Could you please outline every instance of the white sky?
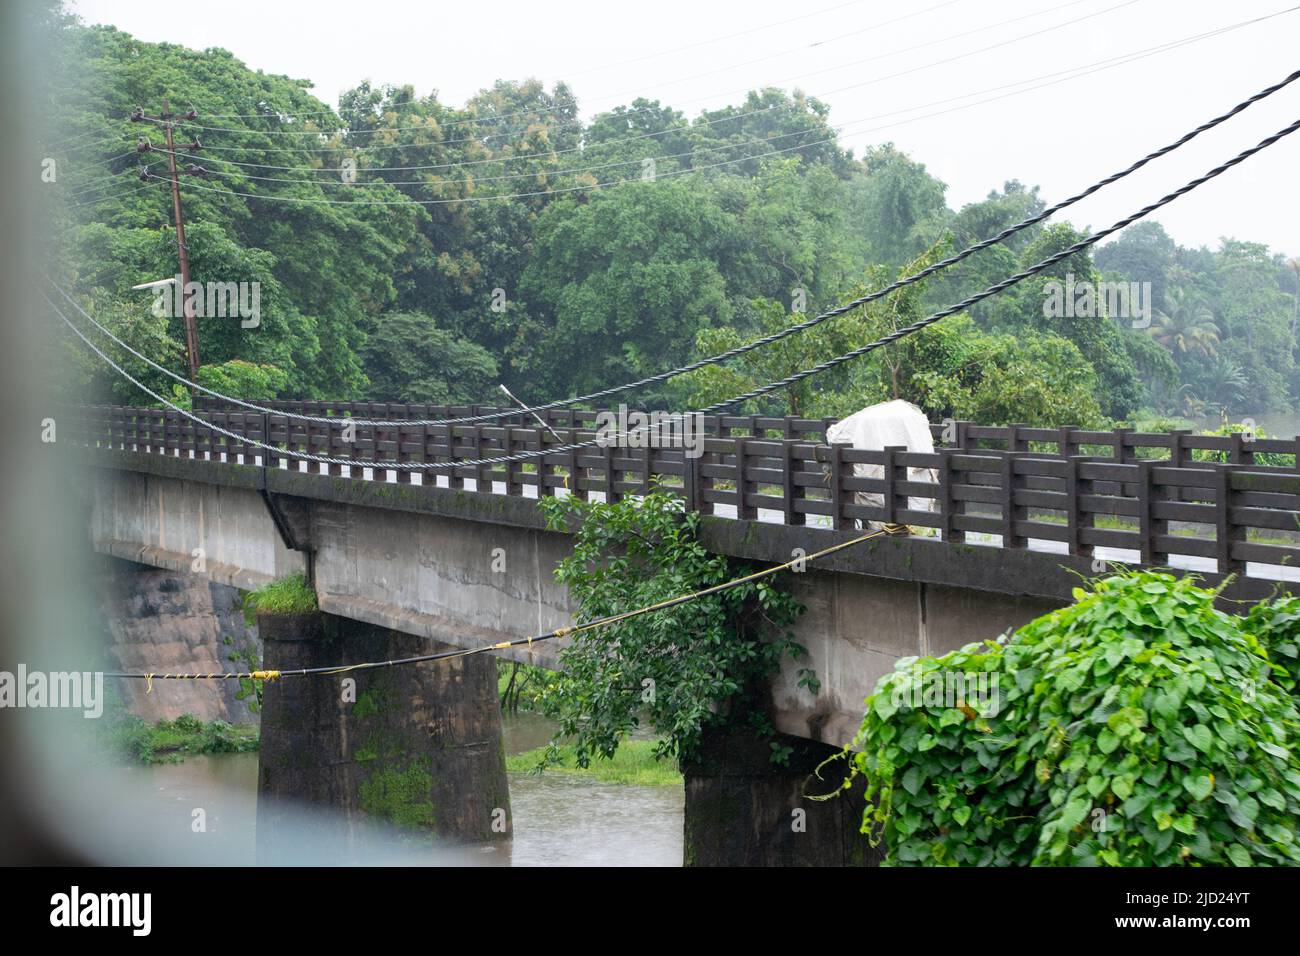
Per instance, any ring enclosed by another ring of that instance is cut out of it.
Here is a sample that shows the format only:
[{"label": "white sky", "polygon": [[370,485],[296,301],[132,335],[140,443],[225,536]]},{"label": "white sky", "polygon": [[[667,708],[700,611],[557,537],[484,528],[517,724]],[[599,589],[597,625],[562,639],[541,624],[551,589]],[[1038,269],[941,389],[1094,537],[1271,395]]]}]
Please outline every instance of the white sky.
[{"label": "white sky", "polygon": [[[444,4],[404,0],[225,0],[169,6],[153,0],[74,0],[73,8],[87,23],[109,23],[144,40],[227,49],[253,69],[312,80],[317,97],[336,107],[338,94],[359,82],[406,84],[456,106],[498,78],[568,80],[586,116],[644,94],[696,116],[701,109],[740,101],[747,88],[770,85],[799,89],[828,101],[846,147],[893,141],[949,185],[948,204],[957,209],[1013,177],[1040,187],[1049,204],[1109,174],[1300,67],[1300,8],[1251,26],[1035,90],[919,119],[1010,92],[999,88],[1022,81],[1045,83],[1118,57],[1294,7],[1294,0],[925,0],[809,0],[807,5],[771,0],[719,3],[531,0]],[[1300,136],[1299,132],[1166,208],[1155,216],[1180,243],[1216,245],[1221,235],[1267,243],[1275,250],[1300,255]],[[1174,154],[1070,210],[1067,217],[1080,226],[1106,226],[1300,117],[1299,82]]]}]

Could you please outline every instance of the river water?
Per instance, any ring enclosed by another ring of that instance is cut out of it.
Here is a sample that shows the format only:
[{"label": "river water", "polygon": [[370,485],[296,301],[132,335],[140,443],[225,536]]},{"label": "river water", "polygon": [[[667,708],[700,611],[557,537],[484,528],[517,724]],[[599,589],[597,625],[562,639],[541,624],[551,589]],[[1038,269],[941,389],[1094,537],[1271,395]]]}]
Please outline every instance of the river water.
[{"label": "river water", "polygon": [[[576,774],[549,773],[541,774],[509,773],[513,836],[510,858],[514,866],[626,865],[647,866],[681,866],[683,856],[683,791],[681,786],[645,786],[601,783]],[[221,865],[253,865],[255,861],[257,754],[196,756],[179,763],[124,768],[113,772],[116,803],[123,801],[131,816],[148,821],[154,832],[189,833],[193,808],[202,806],[205,816],[203,862]],[[552,727],[544,718],[527,713],[505,719],[506,752],[518,754],[546,743]],[[407,856],[399,862],[420,862]]]}]

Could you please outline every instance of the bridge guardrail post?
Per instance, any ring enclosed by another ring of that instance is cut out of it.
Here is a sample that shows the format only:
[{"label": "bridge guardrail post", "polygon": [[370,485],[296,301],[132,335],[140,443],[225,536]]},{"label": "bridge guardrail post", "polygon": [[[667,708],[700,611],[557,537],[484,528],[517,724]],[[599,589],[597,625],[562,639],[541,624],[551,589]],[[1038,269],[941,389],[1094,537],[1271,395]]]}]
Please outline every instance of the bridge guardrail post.
[{"label": "bridge guardrail post", "polygon": [[[261,442],[269,446],[270,442],[269,415],[266,413],[260,413],[259,417],[260,421]],[[256,454],[260,455],[262,467],[270,467],[269,454],[269,449],[264,448],[262,449],[256,449]],[[245,438],[249,437],[245,429]],[[258,460],[255,455],[254,461]]]},{"label": "bridge guardrail post", "polygon": [[1138,513],[1139,561],[1143,566],[1151,566],[1161,559],[1154,549],[1154,539],[1156,532],[1156,526],[1153,517],[1153,462],[1148,459],[1141,459],[1136,462],[1138,476],[1135,491]]},{"label": "bridge guardrail post", "polygon": [[783,504],[784,522],[788,525],[806,525],[806,514],[797,511],[797,503],[806,497],[804,486],[796,484],[794,479],[796,459],[794,454],[795,440],[787,439],[783,444]]},{"label": "bridge guardrail post", "polygon": [[[506,474],[506,493],[511,496],[522,497],[524,493],[524,484],[523,480],[525,461],[505,462]],[[514,433],[515,428],[524,428],[523,424],[506,427],[506,432],[510,445],[512,455],[528,451],[528,434],[536,434],[538,438],[538,451],[544,448],[540,429],[525,428],[525,434],[522,438]],[[539,457],[525,460],[535,464],[539,480],[544,471],[543,460]]]},{"label": "bridge guardrail post", "polygon": [[1088,513],[1083,510],[1080,499],[1088,481],[1080,477],[1080,465],[1091,460],[1089,456],[1081,455],[1070,455],[1067,460],[1068,464],[1065,486],[1066,490],[1067,546],[1069,554],[1091,557],[1095,546],[1081,542],[1081,530],[1087,526]]},{"label": "bridge guardrail post", "polygon": [[[746,462],[748,446],[751,439],[737,436],[734,440],[734,453],[736,460],[736,497],[737,519],[755,520],[757,516],[757,507],[748,503],[748,499],[752,488],[753,492],[757,492],[757,484],[749,481]],[[750,423],[752,432],[753,421],[751,417]]]},{"label": "bridge guardrail post", "polygon": [[1243,435],[1239,432],[1229,433],[1229,448],[1226,458],[1228,463],[1235,464],[1253,463],[1254,454],[1253,450],[1246,450]]},{"label": "bridge guardrail post", "polygon": [[965,532],[954,528],[953,523],[954,516],[964,513],[964,503],[955,497],[956,472],[953,455],[961,453],[960,449],[950,448],[939,449],[940,459],[940,467],[938,471],[939,489],[939,513],[941,540],[948,543],[965,542]]},{"label": "bridge guardrail post", "polygon": [[1028,426],[1024,424],[1009,424],[1007,428],[1008,435],[1007,440],[1007,452],[1012,453],[1026,451],[1028,450],[1028,441],[1020,436],[1020,431]]},{"label": "bridge guardrail post", "polygon": [[[898,466],[895,460],[896,454],[907,451],[907,446],[884,446],[883,453],[882,473],[884,482],[882,497],[883,510],[882,521],[887,524],[896,524],[899,509],[897,496],[895,490],[898,480]],[[906,508],[906,500],[902,508]]]},{"label": "bridge guardrail post", "polygon": [[604,469],[603,491],[606,503],[611,504],[619,499],[615,489],[614,452],[616,443],[608,443],[603,447]]},{"label": "bridge guardrail post", "polygon": [[1126,436],[1133,432],[1132,428],[1124,427],[1120,427],[1113,430],[1113,460],[1117,463],[1123,464],[1128,462],[1130,457],[1126,443]]},{"label": "bridge guardrail post", "polygon": [[1219,573],[1226,574],[1242,570],[1245,563],[1232,557],[1232,547],[1234,543],[1244,540],[1244,531],[1233,523],[1231,514],[1232,504],[1232,490],[1231,477],[1233,469],[1231,463],[1216,463],[1214,467],[1214,475],[1216,530],[1215,538],[1217,569]]},{"label": "bridge guardrail post", "polygon": [[1170,466],[1176,468],[1183,468],[1191,457],[1186,445],[1186,438],[1191,435],[1191,431],[1187,429],[1178,429],[1170,432],[1171,441],[1170,448]]},{"label": "bridge guardrail post", "polygon": [[[471,455],[473,459],[483,458],[483,423],[475,423],[472,427],[472,440]],[[472,466],[476,490],[483,491],[483,484],[484,466],[477,465]]]},{"label": "bridge guardrail post", "polygon": [[964,450],[969,448],[969,429],[973,423],[966,420],[959,420],[954,423],[955,427],[955,431],[953,447],[960,450]]},{"label": "bridge guardrail post", "polygon": [[[509,418],[502,422],[501,456],[508,458],[515,452],[513,433],[513,426]],[[504,471],[504,489],[507,496],[515,495],[514,472],[515,462],[505,461],[503,465]]]},{"label": "bridge guardrail post", "polygon": [[684,506],[687,512],[702,512],[702,504],[700,492],[700,463],[702,456],[695,456],[684,453],[683,486]]},{"label": "bridge guardrail post", "polygon": [[[567,483],[568,493],[579,498],[581,501],[584,497],[583,491],[579,483],[580,477],[577,461],[577,450],[570,448],[566,455],[567,459],[566,464],[568,474]],[[572,445],[580,442],[576,436],[574,427],[570,426],[565,432],[565,444]]]},{"label": "bridge guardrail post", "polygon": [[1027,540],[1016,532],[1016,522],[1025,520],[1027,511],[1024,507],[1016,504],[1016,492],[1023,482],[1016,474],[1015,469],[1016,459],[1022,456],[1015,452],[1008,452],[1001,458],[1001,478],[1002,548],[1024,549]]},{"label": "bridge guardrail post", "polygon": [[[342,447],[342,429],[336,429],[332,421],[323,425],[324,433],[326,454],[332,458],[346,457],[345,451]],[[342,476],[342,464],[332,463],[326,467],[326,472],[329,476],[338,477]]]},{"label": "bridge guardrail post", "polygon": [[1068,459],[1073,455],[1076,444],[1074,434],[1077,430],[1077,426],[1067,425],[1061,426],[1058,430],[1058,446],[1057,453],[1059,458]]},{"label": "bridge guardrail post", "polygon": [[640,451],[641,467],[638,480],[641,488],[641,494],[648,494],[652,491],[653,457],[654,448],[650,440],[650,436],[648,434],[645,446]]},{"label": "bridge guardrail post", "polygon": [[839,444],[830,444],[828,456],[829,462],[829,472],[828,477],[830,488],[831,518],[831,529],[838,531],[844,527],[842,479],[843,465],[842,457],[843,445]]}]

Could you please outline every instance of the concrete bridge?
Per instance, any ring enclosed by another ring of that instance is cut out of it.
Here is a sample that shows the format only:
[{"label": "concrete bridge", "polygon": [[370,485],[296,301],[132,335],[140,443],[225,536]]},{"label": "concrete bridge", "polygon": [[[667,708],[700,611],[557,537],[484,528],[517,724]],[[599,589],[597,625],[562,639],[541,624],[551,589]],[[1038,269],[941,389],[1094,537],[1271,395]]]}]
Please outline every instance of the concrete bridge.
[{"label": "concrete bridge", "polygon": [[[900,657],[940,653],[1002,633],[1070,600],[1070,590],[1110,561],[1196,568],[1211,584],[1235,574],[1225,599],[1257,598],[1269,593],[1300,553],[1300,487],[1295,443],[1225,437],[937,424],[937,452],[867,451],[823,443],[826,421],[739,416],[708,419],[701,458],[672,449],[598,447],[537,458],[535,464],[453,466],[454,462],[590,439],[592,412],[549,412],[546,427],[519,419],[455,426],[357,426],[350,442],[332,425],[207,406],[200,413],[217,427],[284,452],[246,445],[170,413],[119,407],[80,408],[71,420],[77,458],[88,466],[92,544],[98,552],[141,565],[198,573],[238,588],[253,588],[301,570],[319,595],[319,613],[262,621],[267,668],[284,669],[408,656],[446,647],[483,647],[571,623],[573,607],[551,572],[570,547],[567,534],[545,530],[536,496],[572,493],[607,499],[644,492],[655,476],[703,514],[702,541],[710,551],[753,562],[780,563],[860,534],[860,521],[900,522],[917,528],[915,536],[874,539],[792,577],[795,595],[807,608],[795,631],[811,658],[788,666],[769,686],[772,721],[795,749],[789,770],[774,772],[765,745],[743,736],[710,738],[699,761],[686,767],[686,856],[691,863],[865,863],[865,843],[855,834],[861,806],[849,799],[814,804],[800,795],[807,771],[853,739],[865,697]],[[449,839],[488,842],[508,835],[508,807],[492,659],[482,654],[436,665],[357,674],[354,700],[344,700],[337,679],[267,683],[260,789],[267,801],[265,843],[273,848],[275,796],[339,808],[350,826],[411,784],[431,789],[429,828]],[[392,420],[482,415],[485,410],[416,406],[280,403],[286,413]],[[442,472],[296,461],[295,450],[372,462],[451,463]],[[555,666],[556,642],[498,652],[532,664]],[[822,686],[817,694],[799,686],[796,667],[813,667]],[[806,831],[791,830],[791,814],[806,812]]]}]

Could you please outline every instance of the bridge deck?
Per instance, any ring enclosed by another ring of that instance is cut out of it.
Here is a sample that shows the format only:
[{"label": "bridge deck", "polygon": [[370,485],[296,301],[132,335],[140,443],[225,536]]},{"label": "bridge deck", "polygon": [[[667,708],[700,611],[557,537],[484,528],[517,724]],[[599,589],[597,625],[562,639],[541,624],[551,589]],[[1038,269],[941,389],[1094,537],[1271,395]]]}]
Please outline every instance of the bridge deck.
[{"label": "bridge deck", "polygon": [[[899,449],[868,451],[820,441],[829,420],[751,416],[710,416],[696,448],[674,447],[670,435],[655,448],[597,447],[545,454],[546,447],[595,440],[595,412],[564,409],[546,412],[547,427],[508,420],[460,425],[355,426],[349,439],[340,427],[350,417],[396,420],[508,412],[472,407],[271,402],[286,413],[338,416],[339,423],[310,423],[287,417],[198,404],[200,418],[222,429],[284,450],[284,457],[234,440],[169,412],[121,406],[83,406],[74,417],[75,441],[86,446],[331,475],[344,479],[446,487],[518,497],[579,493],[593,500],[613,500],[658,486],[682,495],[688,507],[710,515],[841,531],[869,522],[904,523],[941,541],[1090,557],[1095,561],[1164,566],[1269,579],[1300,580],[1300,488],[1295,441],[1166,433],[977,426],[963,421],[933,425],[936,437],[954,442],[927,455]],[[291,453],[307,453],[354,461],[392,463],[393,468],[299,461]],[[543,451],[532,461],[464,466],[459,461]]]}]

